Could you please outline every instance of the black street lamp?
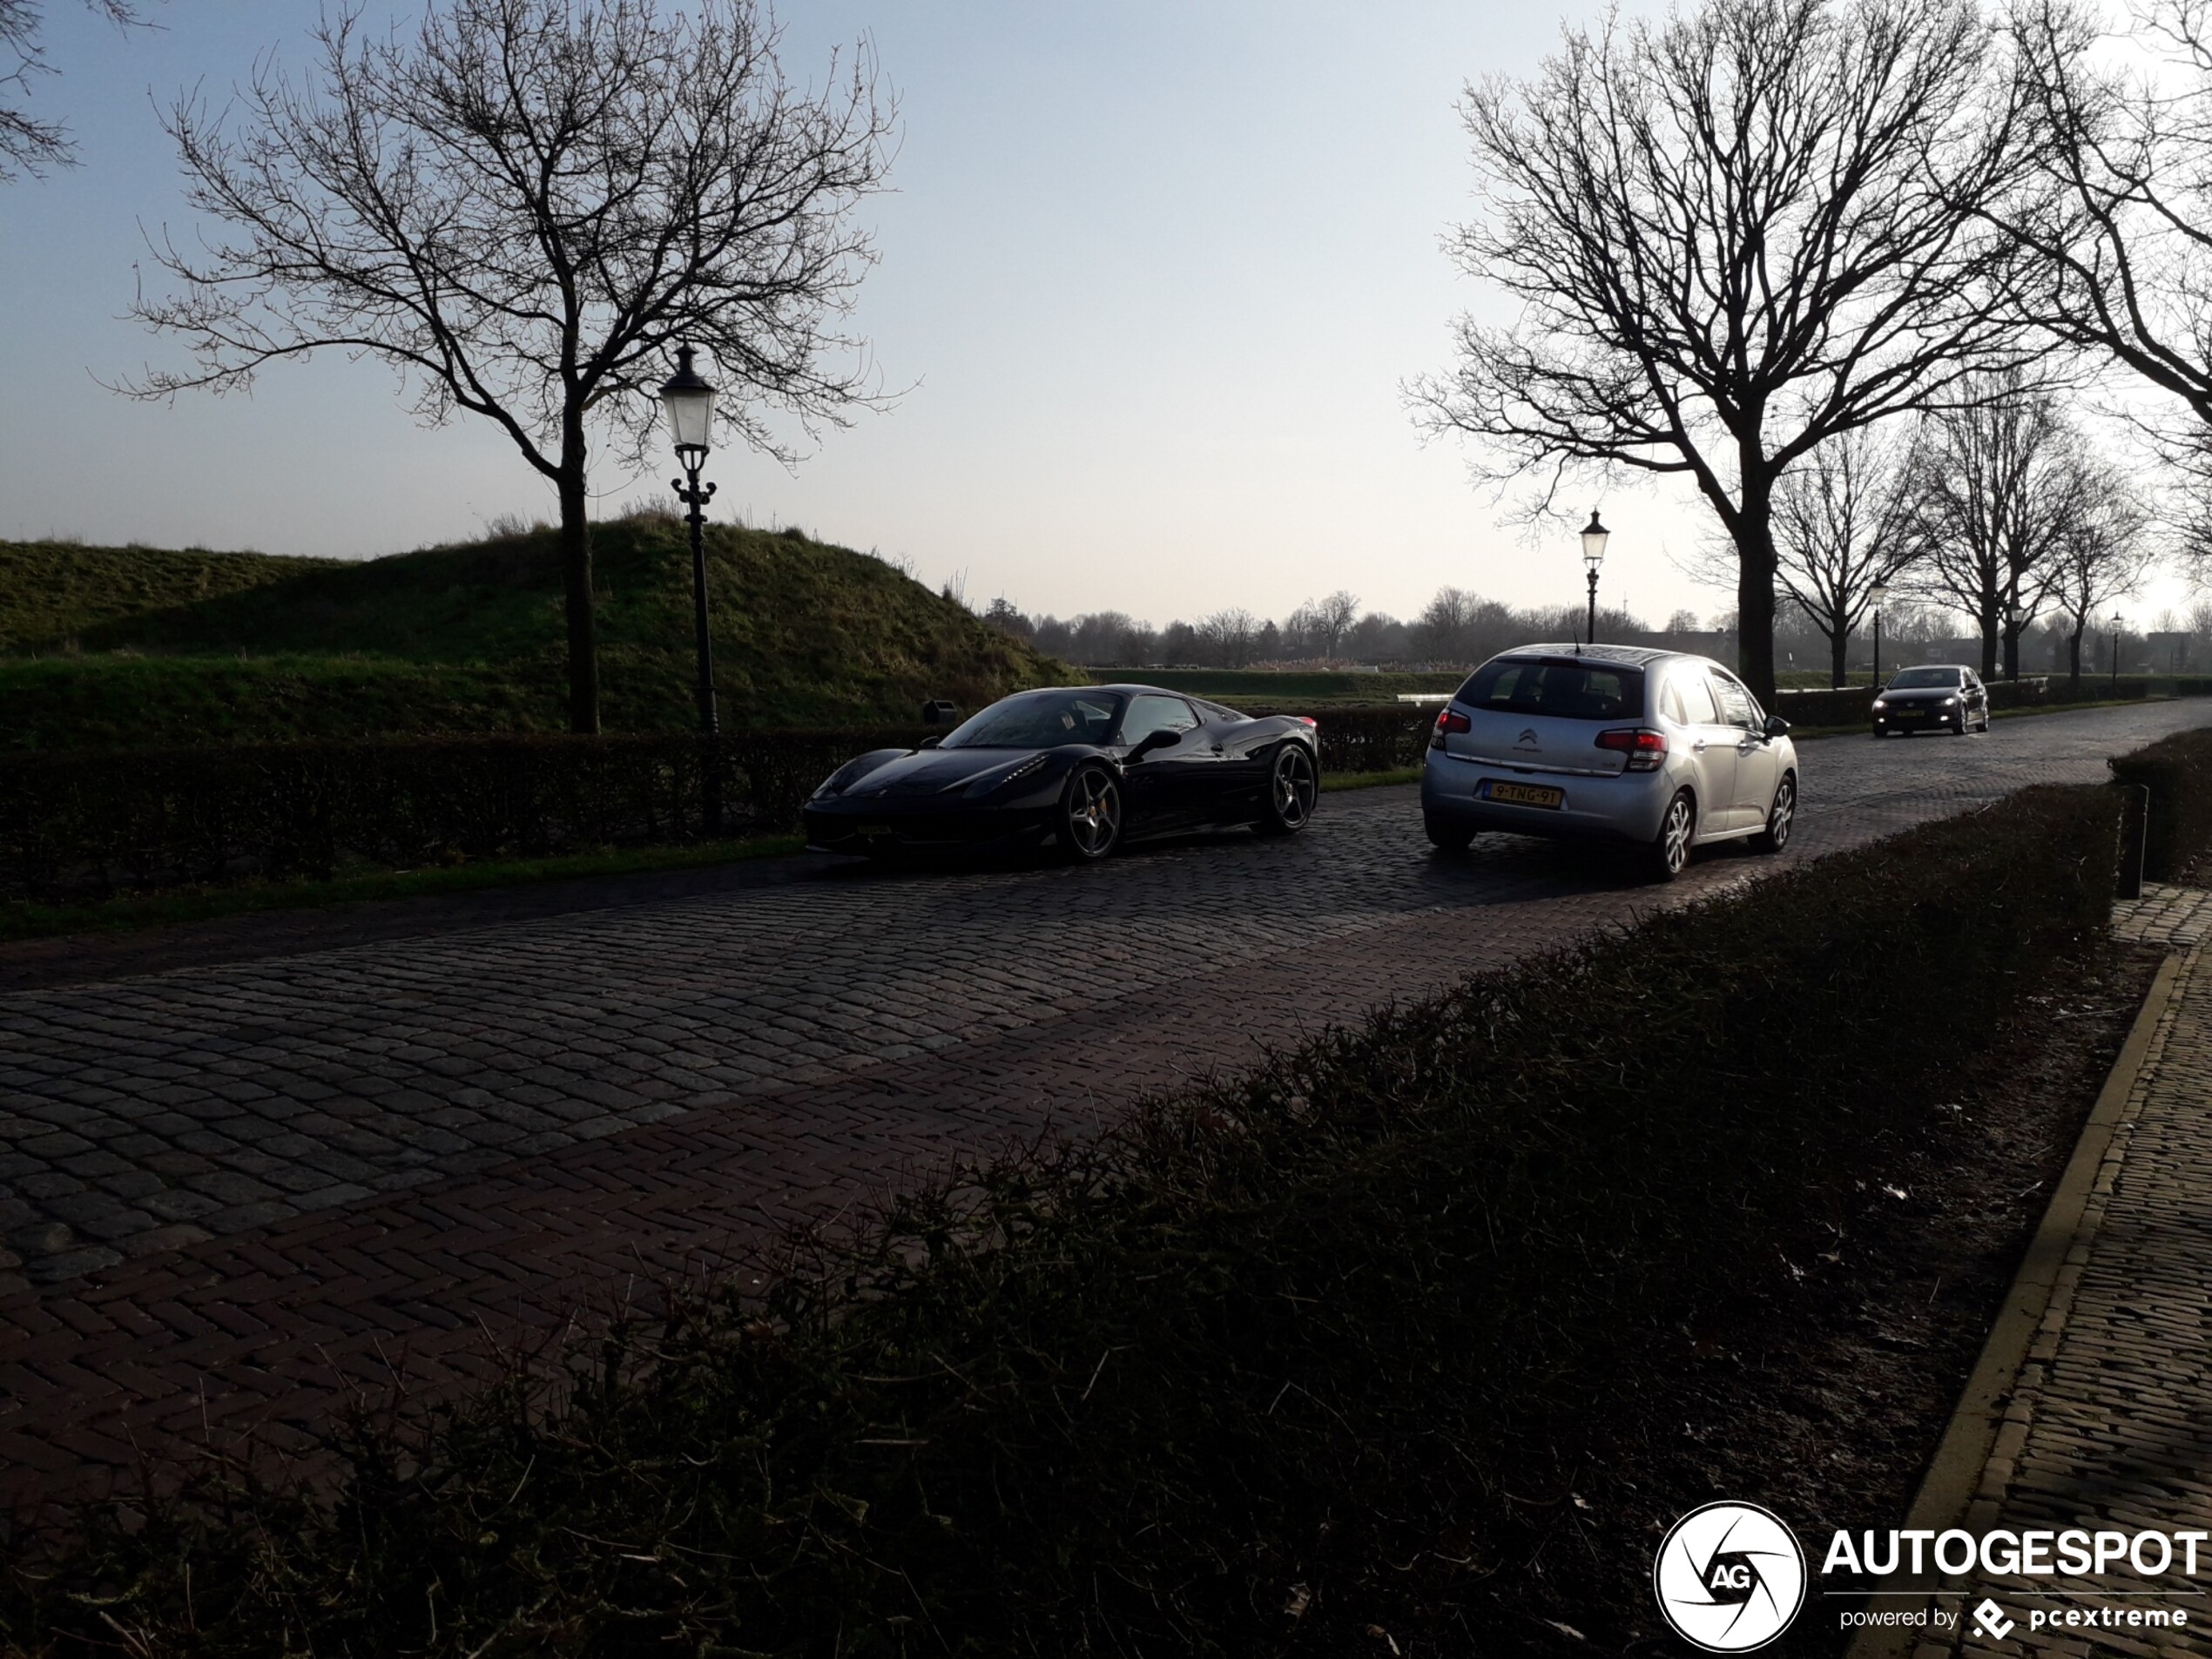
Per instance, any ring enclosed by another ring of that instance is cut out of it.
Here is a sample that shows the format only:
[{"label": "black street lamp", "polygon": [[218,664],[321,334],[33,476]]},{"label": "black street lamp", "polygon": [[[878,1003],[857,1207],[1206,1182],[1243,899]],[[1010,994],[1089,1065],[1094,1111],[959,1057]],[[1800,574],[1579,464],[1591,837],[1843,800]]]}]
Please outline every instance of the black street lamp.
[{"label": "black street lamp", "polygon": [[1588,626],[1585,644],[1594,644],[1599,576],[1609,533],[1601,522],[1597,510],[1594,509],[1590,522],[1581,533],[1583,561],[1586,566],[1588,597]]},{"label": "black street lamp", "polygon": [[2111,672],[2112,689],[2116,696],[2119,671],[2120,637],[2123,618],[2116,610],[2110,619],[2110,627],[2112,638],[2111,657],[2112,664]]},{"label": "black street lamp", "polygon": [[702,509],[716,492],[714,483],[700,484],[699,472],[709,450],[715,389],[695,372],[692,363],[694,347],[684,344],[678,347],[678,368],[659,391],[678,456],[689,479],[671,481],[679,499],[686,503],[693,572],[697,663],[698,717],[701,735],[710,737],[717,734],[718,724],[712,678]]},{"label": "black street lamp", "polygon": [[2006,678],[2016,683],[2020,675],[2020,634],[2029,618],[2027,612],[2018,603],[2008,606],[2006,616],[2007,629],[2006,640]]},{"label": "black street lamp", "polygon": [[1878,582],[1870,586],[1867,596],[1873,611],[1873,684],[1878,695],[1881,688],[1879,674],[1882,608],[1889,594],[1887,583]]}]

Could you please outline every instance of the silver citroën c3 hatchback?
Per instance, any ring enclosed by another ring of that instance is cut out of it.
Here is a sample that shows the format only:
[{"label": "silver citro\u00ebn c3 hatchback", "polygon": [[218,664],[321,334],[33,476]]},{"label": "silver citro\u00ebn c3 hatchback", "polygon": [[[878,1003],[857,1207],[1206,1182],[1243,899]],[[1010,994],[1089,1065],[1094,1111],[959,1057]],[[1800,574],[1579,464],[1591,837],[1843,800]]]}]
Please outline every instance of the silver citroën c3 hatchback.
[{"label": "silver citro\u00ebn c3 hatchback", "polygon": [[1786,722],[1766,715],[1738,678],[1717,663],[1693,655],[1630,646],[1536,644],[1510,650],[1478,667],[1439,714],[1430,741],[1420,792],[1427,836],[1440,849],[1462,851],[1477,833],[1490,831],[1611,842],[1640,849],[1651,876],[1669,880],[1686,866],[1692,846],[1742,838],[1763,852],[1779,852],[1790,840],[1797,800],[1798,767]]}]

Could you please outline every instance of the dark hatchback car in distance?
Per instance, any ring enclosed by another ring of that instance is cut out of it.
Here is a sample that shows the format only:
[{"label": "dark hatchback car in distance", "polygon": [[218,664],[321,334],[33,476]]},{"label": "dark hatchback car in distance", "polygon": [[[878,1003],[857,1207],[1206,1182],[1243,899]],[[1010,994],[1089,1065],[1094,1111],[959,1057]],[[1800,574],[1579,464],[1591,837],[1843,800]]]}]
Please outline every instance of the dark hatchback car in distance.
[{"label": "dark hatchback car in distance", "polygon": [[1986,731],[1991,718],[1988,691],[1974,670],[1961,664],[1929,664],[1900,670],[1876,697],[1871,706],[1871,731],[1878,738],[1897,732],[1908,735],[1921,730],[1948,730],[1962,736],[1976,729]]},{"label": "dark hatchback car in distance", "polygon": [[846,763],[821,785],[801,809],[807,844],[819,850],[873,856],[1052,846],[1077,863],[1103,859],[1129,840],[1204,829],[1251,826],[1264,833],[1292,834],[1306,826],[1318,799],[1318,768],[1314,721],[1300,716],[1249,717],[1217,704],[1146,685],[1118,685],[1022,691],[991,705],[948,734],[914,749],[878,749]]}]

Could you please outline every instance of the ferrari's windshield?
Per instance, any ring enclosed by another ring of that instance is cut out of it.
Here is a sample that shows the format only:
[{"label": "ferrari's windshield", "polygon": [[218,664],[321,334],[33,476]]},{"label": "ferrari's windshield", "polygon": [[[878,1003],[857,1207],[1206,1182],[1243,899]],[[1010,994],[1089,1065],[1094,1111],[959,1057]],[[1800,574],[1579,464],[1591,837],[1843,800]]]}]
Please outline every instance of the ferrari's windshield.
[{"label": "ferrari's windshield", "polygon": [[1955,689],[1961,682],[1962,671],[1955,667],[1928,667],[1905,670],[1898,673],[1889,684],[1888,690],[1943,688]]},{"label": "ferrari's windshield", "polygon": [[948,734],[940,746],[946,749],[975,747],[1046,748],[1070,743],[1103,744],[1113,732],[1119,720],[1123,697],[1119,693],[1052,690],[1016,694],[986,708]]}]

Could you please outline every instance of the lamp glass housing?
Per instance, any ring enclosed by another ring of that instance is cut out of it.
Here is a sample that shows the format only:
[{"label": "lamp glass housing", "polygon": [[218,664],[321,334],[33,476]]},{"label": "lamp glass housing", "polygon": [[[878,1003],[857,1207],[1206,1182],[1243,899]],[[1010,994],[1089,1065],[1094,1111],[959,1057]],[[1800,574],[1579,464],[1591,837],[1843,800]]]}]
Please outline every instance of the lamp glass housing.
[{"label": "lamp glass housing", "polygon": [[676,450],[690,465],[696,466],[709,450],[716,389],[698,374],[692,366],[693,347],[684,346],[678,347],[678,368],[659,391]]},{"label": "lamp glass housing", "polygon": [[1603,561],[1609,532],[1602,523],[1597,511],[1594,509],[1589,524],[1581,532],[1583,561],[1594,571]]},{"label": "lamp glass housing", "polygon": [[1867,597],[1871,604],[1878,609],[1884,604],[1889,595],[1887,583],[1877,583],[1869,587]]}]

